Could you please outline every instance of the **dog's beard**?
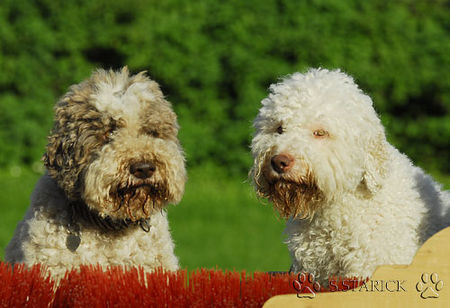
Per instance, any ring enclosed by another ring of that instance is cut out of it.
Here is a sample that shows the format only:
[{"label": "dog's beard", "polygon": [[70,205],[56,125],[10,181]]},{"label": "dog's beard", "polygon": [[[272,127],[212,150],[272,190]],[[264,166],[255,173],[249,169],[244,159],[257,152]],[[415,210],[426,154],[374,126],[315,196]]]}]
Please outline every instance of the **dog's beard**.
[{"label": "dog's beard", "polygon": [[162,209],[167,204],[169,197],[169,193],[167,187],[167,183],[160,183],[156,184],[143,184],[118,188],[110,194],[114,204],[114,211],[109,215],[111,218],[126,219],[133,221],[136,221],[149,218],[151,214]]},{"label": "dog's beard", "polygon": [[265,179],[266,185],[258,187],[258,194],[263,197],[268,199],[272,202],[275,209],[283,218],[287,218],[291,217],[305,219],[311,219],[323,199],[323,194],[318,187],[312,175],[308,173],[307,175],[298,179],[290,179],[281,177],[275,178]]}]

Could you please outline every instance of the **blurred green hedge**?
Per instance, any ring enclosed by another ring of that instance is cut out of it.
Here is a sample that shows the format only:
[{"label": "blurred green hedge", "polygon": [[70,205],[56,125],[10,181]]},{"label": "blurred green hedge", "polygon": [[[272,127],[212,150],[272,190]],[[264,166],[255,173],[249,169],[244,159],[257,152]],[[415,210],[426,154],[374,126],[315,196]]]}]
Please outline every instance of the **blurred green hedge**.
[{"label": "blurred green hedge", "polygon": [[52,106],[70,85],[87,78],[95,67],[118,68],[126,64],[134,73],[145,69],[158,82],[178,113],[181,126],[180,137],[187,153],[188,163],[194,165],[213,163],[222,165],[232,173],[242,174],[252,165],[248,147],[252,132],[251,124],[269,85],[284,75],[311,67],[341,68],[354,76],[362,88],[372,96],[386,126],[390,140],[422,166],[450,173],[448,154],[450,135],[450,72],[449,4],[442,0],[365,1],[357,0],[266,0],[229,1],[131,0],[122,1],[92,0],[2,0],[0,7],[0,166],[29,165],[39,160],[46,143],[46,136],[52,124]]}]

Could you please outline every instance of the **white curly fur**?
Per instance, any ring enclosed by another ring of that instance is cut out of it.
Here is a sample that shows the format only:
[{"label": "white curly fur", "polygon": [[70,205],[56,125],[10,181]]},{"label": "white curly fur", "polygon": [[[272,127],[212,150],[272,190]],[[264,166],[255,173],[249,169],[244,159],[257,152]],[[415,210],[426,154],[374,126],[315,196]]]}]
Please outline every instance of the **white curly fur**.
[{"label": "white curly fur", "polygon": [[43,176],[37,184],[31,198],[31,205],[24,218],[18,225],[13,238],[7,247],[5,260],[13,263],[44,264],[49,270],[54,278],[62,278],[67,270],[83,264],[99,264],[105,266],[141,266],[148,271],[160,266],[169,270],[178,270],[178,261],[173,252],[174,246],[170,233],[166,213],[162,211],[152,215],[150,219],[151,230],[147,233],[137,226],[120,231],[113,234],[90,227],[81,229],[81,243],[75,253],[69,250],[66,243],[68,234],[67,225],[71,214],[67,199],[63,192],[49,176]]},{"label": "white curly fur", "polygon": [[[140,266],[149,271],[159,266],[169,270],[178,270],[178,261],[174,253],[174,246],[169,230],[166,212],[162,207],[170,203],[178,203],[183,195],[186,178],[183,152],[177,138],[178,124],[169,102],[165,101],[157,84],[142,73],[131,77],[126,68],[118,72],[98,70],[89,80],[72,87],[56,106],[55,128],[50,139],[46,161],[49,172],[38,181],[31,198],[31,204],[24,218],[18,225],[15,233],[5,252],[5,260],[12,263],[44,264],[56,279],[63,277],[67,269],[85,264]],[[138,187],[146,185],[156,191],[164,189],[160,197],[146,195],[143,204],[153,203],[146,212],[140,202],[134,211],[141,218],[147,219],[151,229],[146,233],[137,223],[118,230],[106,230],[80,216],[79,220],[74,221],[72,202],[80,201],[102,218],[109,217],[120,220],[127,218],[134,222],[138,218],[128,215],[123,209],[136,200],[130,199],[122,206],[115,196],[120,195],[119,188],[128,187]],[[154,162],[156,169],[152,176],[146,179],[136,178],[130,171],[130,165],[137,161]],[[69,249],[68,238],[75,233],[69,225],[75,223],[81,229],[74,234],[82,240],[75,251]],[[80,174],[74,179],[67,177],[58,182],[58,175],[64,172]],[[118,211],[118,202],[123,212]],[[118,124],[108,127],[113,122]],[[77,156],[72,153],[82,153]]]},{"label": "white curly fur", "polygon": [[[351,77],[338,70],[311,69],[304,74],[296,73],[271,86],[269,96],[262,101],[262,106],[254,123],[256,131],[252,143],[252,151],[255,161],[251,172],[256,190],[261,195],[273,201],[273,191],[269,188],[278,181],[296,182],[310,173],[321,196],[305,205],[312,215],[289,215],[286,226],[287,244],[292,260],[292,271],[313,273],[318,280],[325,283],[330,276],[357,277],[369,277],[377,266],[383,264],[409,264],[421,244],[434,233],[450,224],[450,193],[444,190],[418,167],[413,166],[409,159],[386,141],[383,127],[372,105],[371,99],[360,90]],[[287,154],[294,158],[294,166],[284,174],[277,173],[271,165],[271,159],[278,154]],[[326,136],[315,136],[314,132],[320,130],[327,132]]]}]

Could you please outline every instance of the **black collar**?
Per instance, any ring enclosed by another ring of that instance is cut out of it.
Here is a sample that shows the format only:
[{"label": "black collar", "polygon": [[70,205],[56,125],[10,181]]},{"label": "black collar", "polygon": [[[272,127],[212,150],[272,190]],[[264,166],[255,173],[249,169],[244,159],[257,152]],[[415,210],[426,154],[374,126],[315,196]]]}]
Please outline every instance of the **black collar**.
[{"label": "black collar", "polygon": [[70,203],[72,212],[70,221],[69,226],[76,224],[77,219],[81,219],[88,223],[106,231],[120,231],[125,229],[131,226],[139,225],[144,232],[149,232],[151,227],[150,222],[149,224],[150,219],[141,219],[134,221],[128,218],[126,219],[114,219],[109,216],[101,217],[98,212],[94,210],[89,208],[84,202],[80,201],[74,201]]}]

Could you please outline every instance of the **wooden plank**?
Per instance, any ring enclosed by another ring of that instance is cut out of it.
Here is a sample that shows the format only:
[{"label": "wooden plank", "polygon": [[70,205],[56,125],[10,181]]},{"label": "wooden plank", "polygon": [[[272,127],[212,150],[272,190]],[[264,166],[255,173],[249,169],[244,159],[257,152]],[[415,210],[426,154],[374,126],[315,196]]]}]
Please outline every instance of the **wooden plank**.
[{"label": "wooden plank", "polygon": [[[450,226],[433,236],[419,249],[410,265],[387,265],[378,267],[366,286],[343,292],[317,293],[314,298],[299,298],[295,295],[282,295],[273,297],[266,302],[264,307],[381,307],[450,307]],[[386,290],[386,283],[389,290]]]}]

